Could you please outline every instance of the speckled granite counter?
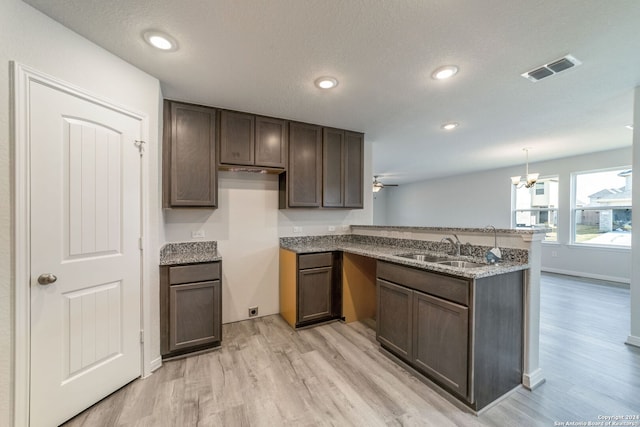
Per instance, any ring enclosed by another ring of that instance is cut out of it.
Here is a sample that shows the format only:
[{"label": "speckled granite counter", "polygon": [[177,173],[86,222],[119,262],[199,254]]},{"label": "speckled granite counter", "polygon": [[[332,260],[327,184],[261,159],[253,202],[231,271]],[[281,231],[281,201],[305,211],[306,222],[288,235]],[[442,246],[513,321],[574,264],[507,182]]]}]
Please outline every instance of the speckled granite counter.
[{"label": "speckled granite counter", "polygon": [[[459,232],[474,233],[493,233],[493,229],[488,231],[488,227],[478,228],[446,227],[399,226],[366,225],[353,225],[350,227],[354,230],[358,229],[363,230],[376,230],[410,232],[414,231],[433,232],[441,232],[454,233]],[[504,234],[517,235],[528,235],[541,233],[543,234],[551,229],[546,228],[524,229],[503,229],[497,228],[495,232]]]},{"label": "speckled granite counter", "polygon": [[[502,248],[503,261],[498,264],[475,268],[463,268],[405,258],[397,255],[415,252],[442,255],[449,245],[445,243],[426,241],[355,235],[338,235],[336,236],[318,236],[288,237],[280,239],[280,247],[298,253],[307,253],[333,251],[340,251],[419,268],[423,269],[472,279],[492,276],[500,274],[528,269],[528,250]],[[484,263],[484,254],[490,247],[463,245],[463,256],[451,258]]]},{"label": "speckled granite counter", "polygon": [[171,265],[188,264],[210,262],[222,260],[217,251],[217,241],[198,241],[196,242],[188,242],[168,243],[163,246],[160,251],[160,265]]}]

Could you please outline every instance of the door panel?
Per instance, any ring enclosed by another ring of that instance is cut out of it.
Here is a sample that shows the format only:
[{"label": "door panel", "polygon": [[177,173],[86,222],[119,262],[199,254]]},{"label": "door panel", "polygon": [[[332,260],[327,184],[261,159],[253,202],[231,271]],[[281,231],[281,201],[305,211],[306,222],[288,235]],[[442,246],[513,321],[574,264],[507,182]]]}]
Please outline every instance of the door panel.
[{"label": "door panel", "polygon": [[388,282],[384,280],[377,279],[377,297],[376,336],[378,341],[402,358],[409,361],[413,357],[412,340],[413,329],[412,318],[413,290]]},{"label": "door panel", "polygon": [[364,135],[359,133],[345,132],[345,145],[344,176],[344,206],[350,208],[363,208],[363,201],[364,183],[363,179],[364,169],[363,159],[364,141]]},{"label": "door panel", "polygon": [[[138,241],[140,234],[140,153],[134,142],[140,138],[141,120],[38,82],[30,82],[29,113],[31,236],[31,344],[30,423],[33,427],[58,425],[140,375],[140,285],[141,259]],[[44,273],[54,274],[58,280],[48,285],[38,284],[38,277]]]},{"label": "door panel", "polygon": [[468,308],[454,303],[419,292],[414,292],[414,342],[415,364],[424,371],[459,395],[466,397],[468,390]]},{"label": "door panel", "polygon": [[290,123],[289,134],[289,166],[288,170],[289,200],[289,207],[320,207],[322,198],[322,128],[318,126],[296,123]]},{"label": "door panel", "polygon": [[332,314],[332,267],[323,267],[304,270],[299,271],[298,286],[298,323],[324,319],[330,319]]},{"label": "door panel", "polygon": [[323,207],[344,207],[344,145],[344,131],[326,128],[323,131]]},{"label": "door panel", "polygon": [[175,351],[215,342],[221,340],[221,325],[219,321],[221,306],[221,285],[219,280],[169,286],[169,299],[170,336],[169,351]]},{"label": "door panel", "polygon": [[65,229],[63,233],[67,259],[120,252],[120,230],[121,226],[120,207],[120,188],[122,168],[121,149],[121,136],[112,130],[81,120],[63,117],[63,141],[65,153],[63,160],[64,179],[63,186],[64,208],[68,210],[69,221],[64,222]]},{"label": "door panel", "polygon": [[121,281],[97,286],[93,288],[70,292],[63,294],[65,317],[63,323],[64,349],[69,352],[62,357],[68,360],[63,378],[63,383],[81,373],[96,366],[112,357],[116,357],[122,352],[122,336],[121,321],[122,315],[121,292]]},{"label": "door panel", "polygon": [[287,122],[283,120],[257,116],[256,119],[256,137],[255,160],[256,165],[259,166],[282,168],[286,168],[287,148]]}]

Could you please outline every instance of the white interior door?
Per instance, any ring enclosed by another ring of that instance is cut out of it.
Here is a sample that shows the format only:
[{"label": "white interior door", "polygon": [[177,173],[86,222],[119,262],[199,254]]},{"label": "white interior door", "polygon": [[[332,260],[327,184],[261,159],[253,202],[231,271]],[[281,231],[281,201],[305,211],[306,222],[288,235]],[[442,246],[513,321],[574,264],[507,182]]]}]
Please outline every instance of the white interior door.
[{"label": "white interior door", "polygon": [[140,136],[141,120],[38,82],[29,82],[30,195],[31,261],[30,423],[32,427],[58,425],[140,375],[141,371],[140,331],[141,327],[141,256],[139,238],[141,234],[140,179],[140,154],[135,142]]}]

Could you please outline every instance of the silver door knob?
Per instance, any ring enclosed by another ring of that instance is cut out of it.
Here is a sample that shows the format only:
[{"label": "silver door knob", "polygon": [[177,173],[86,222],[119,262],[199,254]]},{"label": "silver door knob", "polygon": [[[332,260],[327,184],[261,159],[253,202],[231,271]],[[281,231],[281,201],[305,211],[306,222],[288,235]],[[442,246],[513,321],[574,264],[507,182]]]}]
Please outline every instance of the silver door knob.
[{"label": "silver door knob", "polygon": [[39,276],[37,280],[40,285],[47,285],[56,282],[57,278],[54,274],[48,273],[44,273]]}]

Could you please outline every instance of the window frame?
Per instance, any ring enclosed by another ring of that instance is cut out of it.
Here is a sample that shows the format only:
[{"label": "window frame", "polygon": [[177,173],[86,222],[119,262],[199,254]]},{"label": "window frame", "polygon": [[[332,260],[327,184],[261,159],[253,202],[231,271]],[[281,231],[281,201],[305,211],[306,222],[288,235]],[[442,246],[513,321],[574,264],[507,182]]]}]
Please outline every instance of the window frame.
[{"label": "window frame", "polygon": [[522,230],[532,230],[546,228],[538,225],[519,227],[517,221],[517,214],[523,212],[535,212],[539,214],[541,212],[547,212],[549,217],[553,217],[556,219],[555,224],[555,240],[547,240],[545,234],[545,239],[542,240],[542,243],[549,244],[557,244],[559,241],[559,209],[558,205],[560,204],[560,177],[559,174],[547,175],[538,178],[537,182],[529,190],[532,197],[537,190],[536,186],[538,183],[551,180],[555,180],[558,184],[558,199],[555,207],[545,208],[532,207],[525,209],[517,209],[517,196],[518,188],[512,184],[511,197],[511,224],[512,228]]},{"label": "window frame", "polygon": [[629,209],[632,213],[632,203],[628,205],[592,206],[587,206],[577,207],[577,184],[578,176],[583,175],[629,170],[633,169],[632,165],[619,166],[606,168],[571,172],[570,177],[571,182],[570,193],[570,199],[569,244],[577,247],[592,248],[617,249],[627,251],[631,251],[631,245],[616,245],[599,243],[577,242],[577,211],[597,211],[619,209]]}]

